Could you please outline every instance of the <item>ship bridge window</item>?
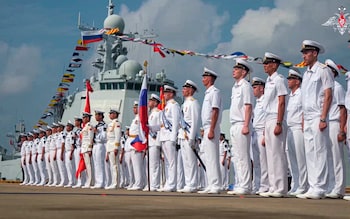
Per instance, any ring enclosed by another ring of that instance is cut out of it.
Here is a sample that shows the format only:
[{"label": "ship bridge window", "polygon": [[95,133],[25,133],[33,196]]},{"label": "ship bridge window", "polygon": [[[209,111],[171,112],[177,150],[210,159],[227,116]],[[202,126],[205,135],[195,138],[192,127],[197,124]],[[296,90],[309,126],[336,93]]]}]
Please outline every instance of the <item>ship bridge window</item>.
[{"label": "ship bridge window", "polygon": [[127,89],[129,90],[133,90],[134,83],[127,83]]},{"label": "ship bridge window", "polygon": [[156,87],[158,86],[154,85],[150,85],[149,89],[151,90],[149,91],[156,91]]},{"label": "ship bridge window", "polygon": [[106,88],[106,83],[101,83],[100,86],[100,90],[105,90]]},{"label": "ship bridge window", "polygon": [[106,83],[107,90],[111,90],[112,88],[112,84],[110,83]]},{"label": "ship bridge window", "polygon": [[135,83],[135,86],[134,90],[141,90],[141,83]]},{"label": "ship bridge window", "polygon": [[118,83],[119,87],[119,89],[125,89],[125,84],[123,82],[119,82],[121,83]]}]

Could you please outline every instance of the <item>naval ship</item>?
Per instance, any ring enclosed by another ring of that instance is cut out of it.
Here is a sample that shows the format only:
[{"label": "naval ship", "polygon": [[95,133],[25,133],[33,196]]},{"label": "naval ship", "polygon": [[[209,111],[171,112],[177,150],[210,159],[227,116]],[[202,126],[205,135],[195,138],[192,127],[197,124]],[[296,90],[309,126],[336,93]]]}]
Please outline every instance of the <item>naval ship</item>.
[{"label": "naval ship", "polygon": [[[143,77],[148,77],[147,83],[148,85],[148,93],[159,93],[161,87],[166,84],[176,87],[173,80],[167,79],[164,70],[155,74],[148,74],[145,67],[136,61],[127,58],[127,48],[123,46],[123,41],[119,38],[113,35],[103,34],[103,40],[97,47],[96,53],[100,57],[90,64],[97,69],[97,73],[89,78],[93,91],[89,94],[90,100],[91,112],[98,110],[108,113],[111,108],[115,108],[120,111],[119,120],[122,124],[122,129],[129,125],[134,117],[132,110],[134,101],[138,101]],[[56,122],[60,121],[64,123],[68,122],[69,120],[73,121],[75,116],[81,116],[85,108],[86,94],[86,90],[78,91],[65,97],[53,107],[53,120]],[[12,156],[13,159],[0,159],[0,178],[8,180],[22,180],[22,174],[18,152],[16,152],[16,156]],[[125,26],[124,20],[121,16],[114,14],[114,4],[109,0],[108,10],[108,14],[104,21],[103,27],[105,30],[118,29],[120,34],[123,34]],[[81,31],[90,30],[97,30],[93,27],[82,26],[78,21],[78,27]],[[111,122],[107,115],[105,116],[105,123]],[[154,37],[157,35],[148,35],[143,38],[149,38]],[[94,123],[94,117],[92,117],[92,123]],[[155,75],[151,78],[149,75]],[[144,36],[137,36],[141,38]]]}]

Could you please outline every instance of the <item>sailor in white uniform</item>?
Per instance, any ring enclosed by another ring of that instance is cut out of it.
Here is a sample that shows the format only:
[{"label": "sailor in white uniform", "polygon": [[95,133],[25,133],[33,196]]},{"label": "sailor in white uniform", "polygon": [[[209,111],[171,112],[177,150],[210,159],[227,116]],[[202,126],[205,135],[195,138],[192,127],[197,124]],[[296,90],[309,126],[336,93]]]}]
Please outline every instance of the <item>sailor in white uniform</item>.
[{"label": "sailor in white uniform", "polygon": [[105,122],[104,121],[104,112],[99,110],[95,110],[95,120],[97,121],[97,125],[93,128],[94,134],[94,142],[92,152],[92,156],[94,167],[94,169],[95,183],[93,187],[90,188],[94,189],[103,188],[105,187],[106,174],[105,173],[105,167],[106,147],[105,145],[107,141],[107,126]]},{"label": "sailor in white uniform", "polygon": [[45,153],[46,135],[46,130],[42,128],[39,128],[39,143],[37,148],[37,152],[38,156],[37,157],[37,161],[40,177],[41,180],[40,181],[37,185],[39,186],[43,186],[45,183],[47,177],[45,165]]},{"label": "sailor in white uniform", "polygon": [[66,125],[66,130],[65,145],[64,143],[65,149],[65,165],[67,172],[68,183],[63,187],[68,188],[69,188],[73,186],[75,183],[75,161],[74,157],[75,143],[75,138],[76,138],[75,134],[73,130],[74,124],[69,120]]},{"label": "sailor in white uniform", "polygon": [[287,134],[286,149],[289,167],[292,179],[291,184],[291,188],[288,194],[294,196],[305,193],[308,189],[308,184],[305,152],[304,137],[302,127],[303,120],[302,99],[302,95],[300,87],[302,82],[302,76],[297,69],[290,69],[287,79],[288,79],[288,86],[291,91],[289,95],[289,100],[287,106],[286,115],[287,127],[288,125]]},{"label": "sailor in white uniform", "polygon": [[287,160],[285,150],[286,131],[285,116],[286,96],[288,93],[286,84],[286,80],[282,75],[278,74],[277,70],[282,60],[279,56],[268,52],[266,52],[263,62],[264,70],[268,75],[265,86],[264,98],[265,120],[265,139],[268,170],[269,186],[269,192],[264,193],[260,193],[261,196],[266,197],[284,197],[288,191]]},{"label": "sailor in white uniform", "polygon": [[57,163],[60,179],[60,183],[56,186],[58,187],[62,187],[66,184],[67,180],[67,173],[65,163],[65,142],[66,134],[64,130],[65,125],[61,122],[58,122],[58,130],[56,142],[57,154]]},{"label": "sailor in white uniform", "polygon": [[35,177],[33,168],[32,163],[32,156],[33,138],[33,133],[29,132],[27,135],[26,153],[26,164],[27,170],[29,177],[29,182],[25,185],[33,185],[35,181]]},{"label": "sailor in white uniform", "polygon": [[164,188],[157,190],[163,192],[172,192],[176,191],[177,181],[177,156],[176,146],[179,127],[180,117],[180,107],[178,103],[173,99],[176,95],[176,89],[173,87],[168,85],[164,85],[164,96],[166,103],[165,107],[161,113],[161,119],[162,123],[160,131],[160,137],[162,152],[163,150],[166,166],[165,164],[166,172],[166,180]]},{"label": "sailor in white uniform", "polygon": [[119,165],[119,154],[121,143],[121,124],[118,120],[118,117],[120,113],[117,109],[110,109],[109,113],[109,117],[112,121],[108,124],[107,131],[106,156],[106,162],[110,164],[109,165],[105,165],[110,167],[105,170],[110,173],[105,175],[111,175],[111,184],[107,185],[106,185],[105,189],[116,189],[118,186],[119,177],[118,176],[120,171],[118,167]]},{"label": "sailor in white uniform", "polygon": [[[227,190],[228,186],[228,151],[229,147],[228,142],[226,139],[225,133],[221,132],[220,134],[219,153],[220,158],[219,160],[220,164],[220,168],[222,179],[222,191]],[[228,194],[230,194],[229,192]]]},{"label": "sailor in white uniform", "polygon": [[133,179],[130,178],[129,173],[129,168],[131,169],[130,171],[132,171],[132,168],[130,156],[130,146],[126,146],[128,145],[126,144],[130,145],[131,144],[127,141],[129,133],[129,126],[127,126],[125,127],[125,131],[122,135],[121,142],[121,150],[119,158],[120,174],[120,183],[119,187],[122,188],[126,188],[130,187],[131,188],[133,183]]},{"label": "sailor in white uniform", "polygon": [[46,130],[46,134],[45,151],[45,165],[48,178],[48,180],[45,186],[51,186],[53,183],[54,182],[53,173],[50,162],[50,147],[52,139],[52,128],[51,126],[47,126]]},{"label": "sailor in white uniform", "polygon": [[56,144],[59,133],[57,132],[58,128],[58,124],[57,123],[53,123],[52,126],[52,131],[50,144],[49,149],[50,147],[50,161],[49,161],[51,168],[53,177],[53,181],[51,185],[50,183],[50,186],[54,186],[59,185],[60,180],[59,176],[59,172],[57,164],[57,159],[59,158],[57,154],[57,144]]},{"label": "sailor in white uniform", "polygon": [[[345,90],[339,82],[335,81],[334,80],[333,98],[331,106],[329,112],[329,133],[331,142],[328,153],[328,168],[329,172],[328,177],[328,188],[326,194],[326,198],[342,198],[345,193],[345,187],[346,179],[344,153],[344,142],[346,139],[346,134],[345,130],[346,120],[347,114],[345,106]],[[331,59],[327,59],[325,63],[331,70],[335,78],[339,75],[339,71],[337,65]]]},{"label": "sailor in white uniform", "polygon": [[76,184],[71,187],[74,188],[80,188],[83,184],[84,186],[86,176],[85,171],[81,172],[78,177],[76,172],[79,166],[80,161],[81,157],[81,140],[82,122],[82,118],[78,116],[75,116],[74,119],[74,130],[73,128],[74,136],[74,158],[75,166],[74,175],[76,178]]},{"label": "sailor in white uniform", "polygon": [[27,185],[25,184],[29,183],[29,176],[26,165],[26,153],[27,137],[25,133],[21,133],[20,136],[20,142],[21,152],[20,150],[21,158],[21,165],[23,172],[23,180],[21,184],[19,185]]},{"label": "sailor in white uniform", "polygon": [[206,172],[208,183],[207,187],[202,191],[198,191],[198,193],[218,194],[222,187],[222,183],[219,162],[219,146],[220,126],[223,108],[223,104],[220,90],[214,86],[215,81],[218,76],[216,72],[206,68],[205,67],[202,76],[202,82],[206,89],[203,103],[202,107],[201,116],[202,126],[204,130],[202,141],[203,149],[205,158],[204,160],[206,167]]},{"label": "sailor in white uniform", "polygon": [[328,177],[327,158],[327,148],[330,144],[328,124],[329,125],[328,115],[332,100],[334,84],[334,78],[329,68],[318,61],[318,55],[324,53],[324,49],[322,45],[315,41],[309,40],[304,40],[302,44],[302,51],[304,60],[308,67],[303,76],[302,91],[302,101],[304,120],[304,137],[306,153],[306,161],[308,174],[308,178],[310,189],[305,193],[296,196],[299,198],[319,199],[324,197],[328,186],[327,177]]},{"label": "sailor in white uniform", "polygon": [[32,164],[34,176],[34,180],[35,178],[33,185],[35,185],[39,184],[41,180],[40,177],[40,171],[39,171],[37,159],[38,155],[38,145],[40,141],[39,137],[38,139],[38,134],[39,134],[38,130],[35,129],[31,132],[33,133],[33,137],[32,154]]},{"label": "sailor in white uniform", "polygon": [[92,167],[92,157],[91,159],[93,146],[94,136],[94,129],[90,123],[90,120],[92,115],[88,112],[84,112],[82,116],[83,125],[81,132],[81,152],[83,155],[84,160],[86,168],[86,181],[83,187],[81,188],[90,188],[92,185],[93,176]]},{"label": "sailor in white uniform", "polygon": [[[347,85],[347,89],[345,99],[345,106],[347,110],[347,114],[346,135],[346,142],[348,149],[347,147],[348,157],[348,161],[350,161],[350,71],[349,71],[345,74]],[[346,200],[350,201],[350,195],[346,195],[345,197],[344,195],[344,200]]]},{"label": "sailor in white uniform", "polygon": [[198,176],[197,158],[193,150],[197,150],[196,143],[196,136],[198,132],[199,128],[200,114],[200,106],[197,99],[193,97],[194,93],[198,90],[198,86],[194,82],[190,80],[186,80],[183,86],[182,93],[184,98],[184,102],[182,105],[182,116],[180,124],[180,128],[178,136],[179,141],[180,141],[184,170],[185,185],[183,189],[179,190],[179,192],[190,193],[197,192],[198,184]]},{"label": "sailor in white uniform", "polygon": [[228,194],[234,194],[241,195],[250,194],[252,189],[251,180],[252,177],[251,172],[250,145],[251,137],[251,122],[253,107],[253,90],[249,82],[245,80],[245,77],[253,71],[252,67],[244,59],[237,59],[234,67],[233,68],[233,78],[235,79],[235,83],[232,88],[230,112],[230,121],[231,125],[230,132],[233,154],[233,161],[236,175],[238,180],[233,191],[228,191]]},{"label": "sailor in white uniform", "polygon": [[158,106],[161,101],[159,97],[155,94],[151,94],[151,96],[148,102],[148,106],[150,110],[148,121],[149,126],[148,147],[149,171],[150,187],[150,191],[155,191],[160,188],[160,146],[161,144],[159,140],[160,136],[159,137],[159,132],[161,124],[160,113],[161,112],[158,108]]}]

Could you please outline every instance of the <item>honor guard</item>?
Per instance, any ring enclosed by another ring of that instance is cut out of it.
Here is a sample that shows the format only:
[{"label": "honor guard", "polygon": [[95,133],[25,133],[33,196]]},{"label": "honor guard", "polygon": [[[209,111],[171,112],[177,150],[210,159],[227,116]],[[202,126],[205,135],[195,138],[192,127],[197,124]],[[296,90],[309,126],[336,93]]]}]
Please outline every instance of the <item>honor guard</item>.
[{"label": "honor guard", "polygon": [[92,172],[91,159],[93,146],[94,136],[94,131],[92,125],[90,124],[90,120],[92,115],[90,113],[84,112],[82,116],[82,121],[83,123],[81,133],[81,153],[83,154],[83,158],[85,163],[86,171],[86,180],[85,185],[81,187],[84,188],[90,188],[92,185],[92,176],[93,178]]},{"label": "honor guard", "polygon": [[36,185],[41,186],[45,185],[45,182],[47,177],[45,165],[45,153],[46,135],[46,130],[42,128],[39,128],[39,137],[38,135],[39,143],[37,149],[37,155],[38,153],[37,161],[40,177],[40,182]]},{"label": "honor guard", "polygon": [[50,165],[52,172],[53,180],[52,184],[49,185],[51,186],[55,186],[59,184],[59,174],[57,164],[57,146],[56,144],[58,136],[59,133],[57,132],[58,126],[58,124],[57,123],[53,123],[52,126],[52,131],[50,145]]},{"label": "honor guard", "polygon": [[164,85],[164,96],[166,103],[165,107],[161,113],[161,119],[162,123],[160,131],[160,138],[162,150],[164,154],[165,161],[168,165],[165,167],[167,168],[166,182],[164,188],[157,190],[159,191],[172,192],[176,191],[177,181],[177,152],[176,148],[177,138],[179,128],[180,116],[180,107],[178,103],[174,99],[176,95],[176,89],[168,85]]},{"label": "honor guard", "polygon": [[198,170],[197,165],[196,148],[196,135],[199,129],[199,125],[200,107],[198,100],[193,97],[194,93],[197,91],[198,87],[194,82],[190,80],[186,80],[183,86],[182,90],[182,94],[184,98],[184,102],[182,105],[182,112],[178,137],[180,143],[184,169],[184,175],[185,185],[183,189],[179,190],[179,192],[190,193],[197,192],[198,184],[197,172]]},{"label": "honor guard", "polygon": [[304,61],[308,67],[303,76],[303,82],[301,87],[302,97],[302,104],[304,120],[304,135],[305,143],[306,163],[308,175],[308,179],[310,188],[306,193],[297,195],[298,198],[302,198],[319,199],[324,197],[328,186],[327,177],[328,177],[327,158],[327,148],[330,144],[328,123],[329,121],[329,111],[332,101],[332,91],[334,87],[334,79],[330,68],[318,61],[318,55],[324,53],[324,48],[320,43],[310,40],[303,40],[301,52],[302,52]]},{"label": "honor guard", "polygon": [[[110,174],[106,174],[111,176],[111,180],[110,184],[106,185],[105,189],[116,189],[118,186],[119,158],[118,153],[121,147],[121,124],[118,120],[118,117],[120,113],[117,109],[110,109],[109,113],[109,117],[112,121],[108,124],[107,131],[106,156],[106,160],[109,164],[109,169],[107,168],[106,167],[107,171],[110,171]],[[108,180],[105,181],[108,182]]]},{"label": "honor guard", "polygon": [[29,183],[29,176],[26,165],[26,153],[27,141],[27,137],[25,133],[21,133],[20,136],[20,142],[21,152],[20,150],[21,158],[21,165],[23,172],[23,180],[21,184],[19,185],[27,185],[25,184]]},{"label": "honor guard", "polygon": [[[228,188],[228,165],[229,165],[227,161],[228,161],[229,154],[228,153],[229,148],[228,141],[226,138],[225,133],[221,132],[220,135],[219,151],[220,161],[220,168],[222,179],[222,190],[227,190]],[[228,194],[230,194],[229,192]]]},{"label": "honor guard", "polygon": [[32,164],[34,176],[34,181],[33,185],[35,185],[39,184],[41,179],[40,178],[40,171],[39,171],[37,159],[38,155],[38,145],[40,141],[39,137],[38,139],[38,134],[39,134],[38,130],[35,129],[31,132],[33,133],[33,137],[32,154]]},{"label": "honor guard", "polygon": [[58,187],[62,187],[65,185],[67,176],[65,164],[65,142],[66,134],[64,130],[65,126],[62,122],[58,122],[56,145],[57,151],[57,164],[59,172],[60,178],[60,183],[56,186]]},{"label": "honor guard", "polygon": [[220,90],[214,86],[215,81],[218,76],[217,73],[205,67],[202,76],[202,82],[206,89],[201,113],[202,126],[204,130],[202,141],[203,148],[206,168],[206,172],[208,183],[207,187],[202,191],[197,192],[202,193],[216,194],[220,193],[222,187],[222,183],[220,170],[219,163],[219,144],[220,126],[223,106],[221,94]]},{"label": "honor guard", "polygon": [[99,110],[95,110],[95,119],[97,122],[97,124],[93,130],[94,130],[94,142],[92,151],[92,155],[94,166],[95,183],[93,187],[92,186],[93,189],[98,188],[104,188],[105,180],[106,179],[105,174],[105,165],[106,147],[105,145],[107,141],[107,134],[106,136],[107,127],[106,123],[104,121],[104,112]]},{"label": "honor guard", "polygon": [[[160,110],[157,108],[161,101],[159,97],[155,94],[151,94],[151,96],[148,102],[148,105],[150,112],[148,120],[149,127],[148,146],[149,171],[150,191],[155,191],[160,188],[160,152],[159,129],[161,124],[160,117]],[[148,187],[147,190],[148,192]]]},{"label": "honor guard", "polygon": [[[76,174],[77,169],[78,169],[81,157],[81,140],[82,122],[82,118],[79,116],[75,116],[74,119],[74,130],[73,128],[74,136],[74,146],[75,148],[74,153],[75,171],[75,176]],[[85,172],[81,172],[77,178],[76,183],[72,188],[80,188],[85,182]]]},{"label": "honor guard", "polygon": [[69,188],[73,186],[74,185],[75,169],[75,161],[74,157],[75,143],[75,134],[73,130],[74,124],[69,120],[66,125],[66,129],[65,146],[65,164],[67,172],[68,183],[63,187],[68,188]]},{"label": "honor guard", "polygon": [[[235,82],[232,88],[230,112],[230,124],[231,122],[230,134],[232,145],[232,150],[234,151],[233,160],[237,181],[233,191],[229,191],[228,194],[245,195],[250,194],[252,189],[251,182],[252,177],[250,152],[251,134],[251,123],[253,104],[253,92],[251,84],[244,78],[253,71],[252,67],[243,59],[237,59],[233,68],[233,72],[232,74]],[[225,163],[220,165],[225,167]],[[223,179],[224,175],[222,175]]]},{"label": "honor guard", "polygon": [[45,151],[45,163],[46,171],[48,176],[48,180],[45,186],[49,186],[53,184],[54,179],[53,178],[53,174],[50,161],[50,150],[52,138],[52,128],[51,126],[47,126],[46,129],[46,134]]},{"label": "honor guard", "polygon": [[[347,121],[346,128],[347,126],[346,140],[346,144],[348,148],[348,161],[350,161],[350,73],[348,70],[345,75],[346,78],[347,88],[345,99],[345,106],[347,110]],[[344,195],[344,200],[346,200],[350,201],[350,195],[346,195],[345,197]]]},{"label": "honor guard", "polygon": [[33,139],[33,133],[29,132],[27,136],[28,141],[26,145],[26,163],[27,171],[29,175],[29,183],[26,185],[33,185],[35,181],[35,177],[33,169],[32,161],[32,157]]},{"label": "honor guard", "polygon": [[130,156],[130,142],[126,139],[128,139],[129,131],[129,126],[127,126],[126,125],[124,134],[122,135],[121,144],[121,151],[119,159],[119,161],[121,168],[121,175],[120,173],[121,183],[120,188],[131,188],[133,183],[132,174],[129,173],[132,172],[132,168]]}]

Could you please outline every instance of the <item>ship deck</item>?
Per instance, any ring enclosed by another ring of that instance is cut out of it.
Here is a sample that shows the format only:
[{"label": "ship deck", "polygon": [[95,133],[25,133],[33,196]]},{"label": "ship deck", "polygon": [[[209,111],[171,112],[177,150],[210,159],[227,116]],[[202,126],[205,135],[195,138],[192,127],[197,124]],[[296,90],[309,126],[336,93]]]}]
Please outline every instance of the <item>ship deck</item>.
[{"label": "ship deck", "polygon": [[17,183],[0,183],[0,218],[49,218],[53,219],[58,218],[105,218],[109,216],[113,218],[225,218],[233,217],[244,218],[350,218],[350,202],[343,200],[332,200],[328,199],[318,200],[303,200],[295,198],[263,198],[255,195],[241,196],[232,196],[224,194],[214,195],[190,194],[168,193],[133,191],[129,191],[122,189],[118,190],[55,188],[49,187],[21,186]]}]

